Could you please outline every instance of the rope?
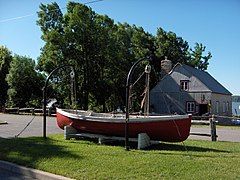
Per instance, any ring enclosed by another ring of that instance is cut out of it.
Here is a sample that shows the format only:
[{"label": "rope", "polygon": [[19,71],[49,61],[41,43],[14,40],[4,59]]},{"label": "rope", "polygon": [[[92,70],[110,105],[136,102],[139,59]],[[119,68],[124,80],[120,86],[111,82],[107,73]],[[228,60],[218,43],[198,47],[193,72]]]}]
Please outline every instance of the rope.
[{"label": "rope", "polygon": [[[182,137],[178,126],[175,120],[173,119],[174,124],[177,130],[177,132],[180,138]],[[168,105],[164,96],[166,93],[163,92],[161,88],[160,89],[160,90],[163,94],[163,98],[167,107],[169,113],[170,113],[170,109]],[[182,140],[181,142],[182,144],[189,157],[191,157],[191,155],[188,150],[184,142]],[[170,97],[171,101],[174,101],[172,99],[171,99]],[[174,102],[172,103],[176,104]],[[167,95],[166,96],[169,98]],[[181,108],[180,109],[182,112]]]},{"label": "rope", "polygon": [[140,80],[145,73],[145,70],[139,77],[132,85],[133,86]]},{"label": "rope", "polygon": [[15,134],[15,138],[19,138],[17,137],[22,134],[31,123],[32,123],[36,116],[34,114],[34,116],[27,124],[16,136]]},{"label": "rope", "polygon": [[164,96],[166,94],[162,91],[161,87],[159,87],[161,92],[162,92],[163,96],[163,98],[167,107],[169,114],[170,112],[171,114],[170,109],[166,100]]},{"label": "rope", "polygon": [[[182,137],[178,126],[175,120],[173,120],[174,123],[177,130],[178,134],[180,138]],[[189,155],[191,154],[189,152],[183,141],[181,141],[182,145],[184,146],[185,150],[188,154]]]}]

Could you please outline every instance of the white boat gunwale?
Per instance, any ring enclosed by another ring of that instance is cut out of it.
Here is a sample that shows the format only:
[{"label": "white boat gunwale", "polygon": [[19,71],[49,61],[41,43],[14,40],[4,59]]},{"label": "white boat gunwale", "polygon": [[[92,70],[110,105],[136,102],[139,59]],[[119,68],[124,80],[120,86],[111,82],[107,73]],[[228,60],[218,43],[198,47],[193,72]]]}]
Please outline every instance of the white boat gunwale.
[{"label": "white boat gunwale", "polygon": [[[125,120],[125,115],[110,114],[104,113],[96,113],[89,111],[77,110],[77,111],[68,112],[69,110],[57,108],[57,112],[64,116],[71,118],[73,120],[77,120],[94,121],[98,122],[117,123],[124,123],[126,119]],[[130,115],[129,122],[137,123],[156,122],[161,121],[166,121],[188,119],[191,114],[188,114],[184,115],[174,115],[152,116],[134,115]],[[95,115],[98,115],[97,114],[102,116],[100,117]],[[80,113],[83,113],[87,115],[83,115]]]}]

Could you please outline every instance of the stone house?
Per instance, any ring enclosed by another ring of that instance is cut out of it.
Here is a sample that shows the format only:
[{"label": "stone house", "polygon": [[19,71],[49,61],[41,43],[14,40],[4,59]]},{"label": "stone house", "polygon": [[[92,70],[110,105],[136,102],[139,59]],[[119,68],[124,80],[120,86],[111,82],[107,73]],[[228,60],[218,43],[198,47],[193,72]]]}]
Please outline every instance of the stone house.
[{"label": "stone house", "polygon": [[200,115],[211,114],[228,116],[232,116],[232,102],[231,98],[232,94],[215,79],[207,72],[183,64],[177,63],[172,69],[170,60],[165,59],[161,62],[162,70],[162,78],[159,82],[150,92],[150,111],[159,114],[185,114],[187,113],[195,115]]}]

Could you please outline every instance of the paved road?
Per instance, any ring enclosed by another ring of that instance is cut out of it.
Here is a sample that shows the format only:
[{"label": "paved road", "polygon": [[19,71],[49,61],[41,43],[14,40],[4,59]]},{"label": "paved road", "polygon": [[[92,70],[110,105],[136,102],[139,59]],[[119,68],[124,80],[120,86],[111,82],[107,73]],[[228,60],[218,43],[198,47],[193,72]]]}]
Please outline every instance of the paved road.
[{"label": "paved road", "polygon": [[[219,141],[225,141],[236,142],[240,142],[240,127],[238,128],[232,129],[229,127],[217,127],[216,131],[217,131],[218,138],[216,139]],[[192,127],[191,129],[191,133],[197,133],[210,134],[210,128],[206,126],[207,127]],[[201,136],[191,135],[190,134],[189,139],[198,139],[207,140],[211,140],[211,137]]]},{"label": "paved road", "polygon": [[10,171],[3,169],[0,168],[0,179],[3,180],[32,180],[33,178],[34,177],[29,177],[21,174],[15,173],[14,173],[11,171]]},{"label": "paved road", "polygon": [[[21,115],[20,115],[0,114],[0,121],[7,121],[8,124],[4,124],[0,125],[0,137],[7,138],[15,137],[17,135],[24,129],[29,122],[33,119],[33,120],[29,125],[19,136],[19,137],[38,136],[42,136],[43,134],[43,123],[42,116]],[[62,130],[57,126],[55,117],[47,117],[47,135],[50,134],[55,134],[62,133],[63,135],[63,130]]]},{"label": "paved road", "polygon": [[[217,136],[218,134],[217,140],[220,141],[240,142],[240,128],[231,129],[230,127],[217,127]],[[196,133],[211,134],[210,132],[210,128],[206,127],[192,127],[191,129],[191,133]],[[211,140],[211,137],[201,136],[190,135],[189,138],[190,139],[198,139],[207,140]]]}]

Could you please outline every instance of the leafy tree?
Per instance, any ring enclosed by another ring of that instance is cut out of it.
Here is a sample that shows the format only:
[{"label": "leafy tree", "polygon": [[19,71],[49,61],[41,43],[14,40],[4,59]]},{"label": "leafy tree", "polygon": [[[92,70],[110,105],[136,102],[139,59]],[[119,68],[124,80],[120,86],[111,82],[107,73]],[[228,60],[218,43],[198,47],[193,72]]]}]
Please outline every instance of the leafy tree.
[{"label": "leafy tree", "polygon": [[185,64],[189,58],[188,52],[189,46],[186,40],[185,42],[181,37],[177,37],[177,36],[175,33],[171,32],[167,32],[162,29],[163,28],[158,28],[155,42],[156,48],[156,56],[162,60],[163,60],[166,55],[168,58],[168,59],[172,60],[173,64],[175,64],[178,62]]},{"label": "leafy tree", "polygon": [[[207,67],[210,56],[201,56],[199,60],[197,54],[201,51],[202,53],[205,49],[200,46],[190,51],[188,43],[180,37],[177,37],[175,33],[165,31],[161,28],[158,29],[156,37],[146,32],[143,28],[125,23],[114,24],[114,21],[107,16],[100,15],[94,12],[91,8],[76,2],[68,2],[66,13],[63,15],[60,9],[56,3],[45,5],[41,4],[38,14],[39,18],[37,22],[43,32],[42,38],[45,42],[44,46],[41,50],[41,54],[38,60],[38,69],[49,73],[57,66],[64,64],[70,64],[75,66],[79,107],[83,109],[95,108],[100,111],[112,111],[119,107],[124,111],[125,101],[125,85],[128,72],[131,66],[140,58],[148,56],[152,56],[154,68],[152,72],[156,74],[160,73],[160,61],[166,56],[173,61],[173,65],[179,62],[199,67],[197,68]],[[56,94],[62,97],[66,105],[72,102],[69,94],[69,72],[60,71],[58,77],[60,84],[55,85]],[[136,70],[135,74],[139,75],[143,71],[145,63],[142,63],[140,68]],[[134,92],[137,96],[141,95],[143,90],[139,87],[135,88]],[[157,82],[158,76],[153,73],[151,75],[155,79],[153,84]],[[144,82],[144,78],[140,80]]]},{"label": "leafy tree", "polygon": [[206,47],[204,46],[200,43],[196,43],[194,49],[189,48],[188,42],[184,40],[183,39],[182,37],[178,37],[175,33],[171,32],[167,32],[162,29],[163,28],[158,28],[155,43],[157,60],[156,58],[157,63],[155,63],[159,68],[160,66],[160,61],[165,58],[163,56],[167,56],[168,59],[172,60],[173,64],[174,65],[179,62],[183,64],[186,64],[199,69],[203,70],[207,70],[208,65],[210,60],[212,56],[210,52],[205,56],[203,56]]},{"label": "leafy tree", "polygon": [[189,63],[188,61],[188,64],[201,70],[207,70],[207,68],[209,64],[209,62],[208,62],[211,58],[212,56],[210,52],[205,56],[203,56],[203,52],[204,52],[206,47],[201,44],[197,43],[196,42],[194,49],[195,50],[190,49],[191,53],[190,51],[191,59]]},{"label": "leafy tree", "polygon": [[[63,18],[61,11],[56,3],[45,5],[41,4],[40,9],[38,13],[39,19],[37,22],[41,29],[43,33],[42,38],[46,43],[42,50],[41,56],[38,61],[38,65],[39,69],[49,73],[54,67],[64,64],[68,64],[75,65],[77,77],[77,81],[80,86],[78,88],[78,92],[80,92],[81,99],[80,103],[81,108],[88,109],[88,99],[90,91],[93,86],[93,82],[95,78],[91,73],[91,67],[93,63],[92,58],[96,56],[93,51],[96,38],[95,32],[95,23],[94,25],[95,13],[91,9],[86,6],[79,4],[80,3],[69,2],[67,8],[67,13]],[[63,72],[59,72],[62,74],[61,79],[63,85],[68,84],[67,81],[69,75]],[[62,91],[58,92],[65,97],[68,97],[66,93],[70,91]],[[65,87],[60,89],[66,89]]]},{"label": "leafy tree", "polygon": [[11,53],[6,47],[2,46],[0,46],[0,109],[4,106],[6,102],[7,96],[8,85],[5,79],[6,79],[6,75],[7,75],[9,71],[10,63],[12,61],[12,57]]},{"label": "leafy tree", "polygon": [[23,56],[15,55],[10,65],[10,68],[9,73],[6,78],[7,82],[9,86],[8,93],[8,98],[7,105],[11,107],[15,107],[38,106],[38,108],[41,104],[42,94],[42,88],[44,84],[44,79],[42,75],[34,70],[35,66],[35,61],[29,58]]},{"label": "leafy tree", "polygon": [[[37,22],[41,29],[43,33],[41,37],[43,41],[46,41],[45,45],[41,49],[41,53],[38,59],[37,69],[41,71],[45,71],[48,75],[52,70],[58,66],[65,64],[71,64],[66,61],[72,57],[69,56],[73,53],[70,50],[70,44],[66,41],[63,24],[64,22],[64,18],[62,13],[57,3],[47,4],[48,5],[40,4],[40,10],[38,13],[39,18]],[[57,75],[53,76],[53,80],[49,82],[55,82],[55,84],[56,85],[52,85],[51,89],[48,88],[51,95],[55,95],[59,97],[66,97],[64,98],[58,99],[60,104],[70,104],[71,100],[71,96],[66,96],[66,93],[69,93],[69,70],[63,70],[59,71]],[[57,82],[62,82],[60,83],[56,83]]]},{"label": "leafy tree", "polygon": [[45,46],[41,49],[42,52],[38,60],[38,68],[39,70],[43,70],[48,73],[50,73],[55,67],[55,66],[59,64],[59,61],[62,61],[64,57],[63,56],[62,49],[61,47],[64,42],[64,39],[62,38],[63,32],[63,16],[60,9],[56,2],[47,5],[41,4],[40,7],[41,11],[38,12],[39,19],[36,23],[40,26],[42,33],[43,31],[43,35],[41,36],[42,40],[46,42]]}]

